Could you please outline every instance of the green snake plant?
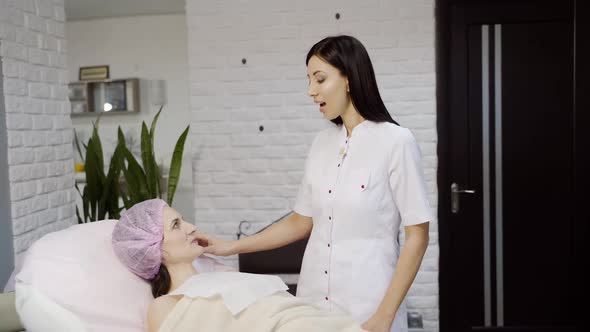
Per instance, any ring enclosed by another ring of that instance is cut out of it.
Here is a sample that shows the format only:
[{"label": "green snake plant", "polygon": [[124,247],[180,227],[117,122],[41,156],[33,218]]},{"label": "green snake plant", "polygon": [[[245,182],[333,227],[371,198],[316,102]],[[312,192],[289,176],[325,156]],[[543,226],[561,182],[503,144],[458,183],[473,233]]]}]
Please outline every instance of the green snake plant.
[{"label": "green snake plant", "polygon": [[[155,158],[154,145],[155,131],[157,122],[162,110],[162,106],[154,117],[149,130],[145,122],[142,122],[141,137],[141,165],[125,145],[125,138],[120,126],[118,130],[118,146],[121,147],[121,157],[118,161],[124,180],[125,185],[120,194],[127,209],[135,204],[148,199],[157,198],[163,198],[163,187],[162,175]],[[182,162],[184,147],[190,126],[187,126],[178,139],[175,146],[170,164],[166,194],[166,201],[171,207],[173,202],[174,196],[179,180]]]},{"label": "green snake plant", "polygon": [[[92,135],[85,146],[86,150],[84,161],[85,165],[85,170],[86,184],[81,193],[76,183],[75,186],[82,199],[83,219],[81,216],[78,206],[76,206],[76,215],[78,219],[78,223],[83,223],[106,219],[107,217],[111,219],[118,219],[122,209],[119,205],[119,201],[120,193],[118,180],[120,175],[120,160],[122,150],[120,146],[117,146],[110,161],[108,172],[105,175],[104,164],[103,151],[98,129],[100,118],[100,114],[93,126]],[[77,136],[75,136],[76,147],[81,156],[82,155]]]},{"label": "green snake plant", "polygon": [[[119,126],[118,131],[118,141],[109,165],[108,173],[104,173],[104,163],[102,146],[98,130],[101,113],[93,125],[92,136],[84,146],[86,150],[84,161],[85,165],[86,186],[81,192],[76,183],[76,188],[82,199],[83,219],[80,215],[78,207],[76,205],[76,213],[79,223],[107,219],[119,219],[123,207],[119,206],[119,200],[122,199],[124,208],[128,209],[135,204],[148,199],[157,198],[163,198],[163,193],[166,192],[166,202],[172,207],[175,192],[179,181],[184,147],[190,126],[185,129],[177,140],[172,156],[166,191],[162,189],[163,182],[159,167],[156,162],[154,147],[154,141],[156,124],[162,110],[162,106],[153,118],[149,131],[145,122],[142,122],[141,139],[141,165],[126,146],[124,134]],[[75,141],[78,152],[82,156],[77,137],[75,134]]]}]

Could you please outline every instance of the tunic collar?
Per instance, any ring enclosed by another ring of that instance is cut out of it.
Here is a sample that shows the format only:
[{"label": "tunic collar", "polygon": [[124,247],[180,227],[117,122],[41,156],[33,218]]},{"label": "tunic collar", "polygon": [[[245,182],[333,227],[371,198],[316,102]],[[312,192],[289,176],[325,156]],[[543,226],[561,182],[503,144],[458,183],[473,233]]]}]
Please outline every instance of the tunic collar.
[{"label": "tunic collar", "polygon": [[[358,134],[366,131],[367,130],[375,124],[375,123],[369,120],[364,120],[353,128],[351,133],[350,138],[357,136]],[[343,141],[347,141],[347,131],[346,126],[342,123],[340,130],[340,135],[342,139],[343,137]]]}]

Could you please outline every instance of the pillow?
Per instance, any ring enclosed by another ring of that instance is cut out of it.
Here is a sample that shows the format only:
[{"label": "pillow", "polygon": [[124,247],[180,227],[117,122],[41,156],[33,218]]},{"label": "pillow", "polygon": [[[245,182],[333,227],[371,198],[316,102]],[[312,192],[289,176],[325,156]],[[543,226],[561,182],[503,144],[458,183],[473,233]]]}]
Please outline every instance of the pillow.
[{"label": "pillow", "polygon": [[[33,244],[25,254],[20,272],[15,270],[16,276],[16,308],[23,324],[29,332],[44,331],[128,331],[147,331],[147,308],[153,299],[149,283],[138,277],[128,270],[115,255],[111,245],[112,233],[116,220],[106,220],[97,222],[75,225],[63,230],[47,234]],[[193,264],[199,272],[235,271],[235,269],[219,262],[211,257],[201,256]],[[39,325],[46,327],[38,330]],[[56,328],[48,329],[49,325]]]},{"label": "pillow", "polygon": [[[17,310],[25,327],[32,332],[37,330],[29,328],[38,325],[37,316],[27,314],[25,303],[47,308],[51,302],[77,317],[88,331],[144,331],[148,329],[145,320],[149,303],[153,300],[149,284],[129,271],[116,257],[111,246],[111,236],[116,220],[105,221],[76,225],[63,230],[47,234],[33,244],[26,254],[21,271],[16,275],[16,291]],[[41,304],[28,299],[33,294],[41,294],[48,299]],[[66,327],[73,324],[71,316],[64,313],[62,321]],[[29,286],[35,291],[19,292],[19,284]],[[58,309],[52,308],[44,311],[53,311]]]},{"label": "pillow", "polygon": [[19,295],[16,297],[15,304],[20,320],[26,322],[25,327],[27,331],[48,331],[81,332],[87,331],[80,319],[71,312],[58,305],[42,293],[38,291],[32,286],[21,283],[16,285],[16,290]]}]

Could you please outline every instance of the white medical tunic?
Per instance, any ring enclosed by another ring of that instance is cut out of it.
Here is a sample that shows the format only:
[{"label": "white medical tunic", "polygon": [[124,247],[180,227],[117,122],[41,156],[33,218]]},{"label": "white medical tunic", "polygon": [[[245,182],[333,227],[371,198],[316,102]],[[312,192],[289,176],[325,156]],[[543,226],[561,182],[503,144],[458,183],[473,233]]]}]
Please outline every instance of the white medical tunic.
[{"label": "white medical tunic", "polygon": [[[355,127],[348,138],[344,126],[336,126],[323,131],[315,138],[307,158],[304,177],[294,207],[294,212],[313,218],[313,227],[304,256],[297,291],[297,296],[323,309],[348,313],[361,324],[370,318],[376,311],[384,296],[393,276],[400,249],[398,237],[401,225],[406,226],[418,224],[434,220],[428,201],[419,148],[412,134],[408,129],[386,122],[378,123],[366,120]],[[399,332],[407,330],[407,315],[404,301],[397,312],[391,331]]]}]

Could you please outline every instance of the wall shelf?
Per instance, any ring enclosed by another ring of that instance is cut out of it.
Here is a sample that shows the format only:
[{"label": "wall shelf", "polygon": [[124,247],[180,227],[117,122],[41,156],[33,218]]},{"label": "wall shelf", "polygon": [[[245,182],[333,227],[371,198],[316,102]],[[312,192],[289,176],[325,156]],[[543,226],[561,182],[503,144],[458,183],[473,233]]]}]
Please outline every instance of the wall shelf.
[{"label": "wall shelf", "polygon": [[135,78],[129,78],[125,79],[116,79],[83,81],[73,82],[69,84],[69,98],[71,106],[71,116],[95,116],[99,113],[103,112],[107,114],[130,114],[139,112],[139,79]]}]

